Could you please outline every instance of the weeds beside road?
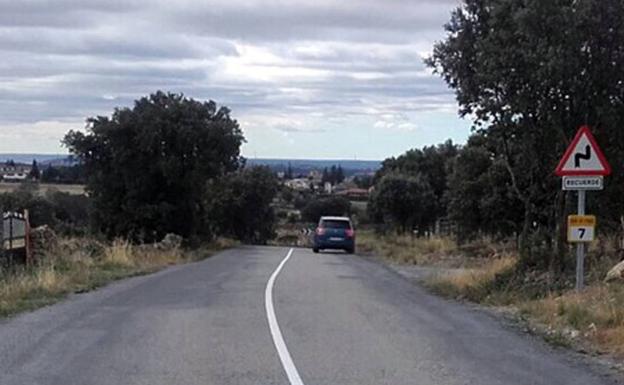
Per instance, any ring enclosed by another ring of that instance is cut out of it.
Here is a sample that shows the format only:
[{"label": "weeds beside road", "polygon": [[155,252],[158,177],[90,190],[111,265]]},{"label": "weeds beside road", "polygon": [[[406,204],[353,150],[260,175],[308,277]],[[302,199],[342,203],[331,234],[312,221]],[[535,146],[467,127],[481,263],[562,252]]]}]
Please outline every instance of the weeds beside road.
[{"label": "weeds beside road", "polygon": [[107,245],[88,239],[70,239],[62,241],[59,249],[32,267],[20,267],[9,270],[5,270],[0,273],[0,317],[10,316],[23,311],[32,310],[56,302],[71,293],[89,291],[115,280],[132,276],[151,273],[171,265],[191,262],[207,258],[216,252],[235,245],[231,240],[219,239],[196,250],[188,251],[177,248],[163,250],[147,245],[134,246],[127,242],[119,240]]},{"label": "weeds beside road", "polygon": [[359,247],[362,252],[371,252],[392,263],[437,267],[423,282],[425,286],[439,295],[460,300],[466,300],[502,310],[523,322],[532,332],[542,336],[546,341],[555,345],[571,347],[594,354],[612,354],[618,358],[624,356],[624,287],[621,283],[605,284],[601,281],[607,269],[618,260],[604,256],[612,254],[601,243],[593,246],[596,255],[589,276],[588,286],[581,294],[573,290],[572,280],[565,285],[565,278],[554,285],[552,276],[546,272],[518,270],[517,258],[511,247],[484,240],[460,246],[448,238],[418,238],[407,236],[380,236],[370,232],[360,232]]}]

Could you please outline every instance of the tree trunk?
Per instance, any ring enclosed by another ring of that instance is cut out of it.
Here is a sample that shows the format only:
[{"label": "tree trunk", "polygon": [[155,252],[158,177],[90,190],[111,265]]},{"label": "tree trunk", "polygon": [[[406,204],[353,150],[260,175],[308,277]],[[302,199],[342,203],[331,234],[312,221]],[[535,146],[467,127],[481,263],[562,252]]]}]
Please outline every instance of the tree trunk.
[{"label": "tree trunk", "polygon": [[531,206],[527,199],[527,201],[524,201],[524,210],[525,208],[524,216],[523,225],[521,233],[519,237],[519,248],[520,266],[523,268],[527,267],[531,265],[531,261],[530,244],[529,237],[531,226]]}]

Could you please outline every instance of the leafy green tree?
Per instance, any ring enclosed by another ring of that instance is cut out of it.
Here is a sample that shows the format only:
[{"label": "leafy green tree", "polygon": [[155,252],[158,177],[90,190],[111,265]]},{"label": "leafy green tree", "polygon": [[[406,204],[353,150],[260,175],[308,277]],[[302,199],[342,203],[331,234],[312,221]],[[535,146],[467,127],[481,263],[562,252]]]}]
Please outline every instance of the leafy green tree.
[{"label": "leafy green tree", "polygon": [[389,158],[383,161],[381,169],[375,175],[374,181],[377,183],[385,176],[391,174],[401,174],[407,176],[412,176],[422,181],[431,188],[433,195],[430,203],[432,204],[429,216],[423,219],[428,227],[433,227],[436,220],[447,215],[447,210],[445,197],[445,193],[447,189],[447,177],[448,171],[447,166],[448,162],[456,156],[459,148],[449,140],[444,143],[436,146],[427,146],[422,149],[413,149],[396,158]]},{"label": "leafy green tree", "polygon": [[[516,198],[522,202],[523,212],[520,243],[524,266],[543,264],[541,256],[531,254],[531,240],[537,234],[545,234],[541,238],[550,250],[546,263],[552,270],[562,270],[564,260],[564,219],[571,206],[571,197],[560,189],[559,180],[552,175],[558,160],[579,125],[587,124],[593,128],[599,142],[604,144],[607,155],[614,164],[621,164],[624,160],[624,133],[621,129],[624,121],[624,3],[618,0],[555,1],[525,0],[464,0],[462,5],[453,12],[450,22],[446,25],[447,38],[435,46],[433,56],[426,61],[455,90],[461,115],[473,117],[476,129],[484,133],[494,149],[493,155],[507,170]],[[605,213],[607,225],[616,222],[616,217],[624,208],[623,191],[624,174],[618,169],[598,211]]]},{"label": "leafy green tree", "polygon": [[205,208],[206,222],[212,228],[212,233],[234,237],[242,241],[257,244],[263,244],[274,237],[276,218],[272,205],[273,200],[276,196],[279,188],[278,181],[273,172],[268,167],[258,166],[229,174],[209,182],[205,199]]},{"label": "leafy green tree", "polygon": [[414,176],[396,173],[392,173],[383,176],[377,184],[369,202],[372,218],[382,218],[384,222],[393,224],[399,233],[404,233],[416,229],[422,234],[431,228],[429,218],[435,208],[434,203],[435,196],[432,188],[424,177],[420,175]]},{"label": "leafy green tree", "polygon": [[241,164],[239,150],[244,138],[237,122],[231,118],[229,109],[217,106],[215,102],[202,102],[187,98],[180,94],[159,92],[135,101],[134,108],[117,108],[111,117],[100,116],[88,119],[87,132],[71,131],[65,136],[64,143],[83,165],[87,176],[87,190],[93,201],[94,224],[98,230],[111,237],[118,236],[128,237],[135,240],[154,241],[171,232],[187,237],[199,235],[202,231],[203,220],[205,216],[203,204],[207,186],[206,181],[237,169]]},{"label": "leafy green tree", "polygon": [[448,204],[448,217],[458,225],[458,235],[461,240],[471,239],[480,234],[486,234],[501,237],[508,237],[519,231],[522,221],[522,204],[511,188],[511,182],[508,174],[501,162],[494,158],[486,144],[488,139],[478,134],[472,136],[458,154],[449,164],[448,189],[445,197]]}]

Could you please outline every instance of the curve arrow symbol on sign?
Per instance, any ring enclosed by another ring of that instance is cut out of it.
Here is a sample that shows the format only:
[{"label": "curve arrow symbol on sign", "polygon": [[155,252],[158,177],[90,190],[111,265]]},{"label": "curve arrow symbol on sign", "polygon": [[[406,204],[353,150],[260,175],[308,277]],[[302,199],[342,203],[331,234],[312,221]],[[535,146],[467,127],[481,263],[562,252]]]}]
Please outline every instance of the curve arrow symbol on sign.
[{"label": "curve arrow symbol on sign", "polygon": [[591,147],[590,145],[586,145],[585,149],[585,153],[576,153],[575,156],[575,168],[580,168],[580,161],[583,160],[590,160],[591,158]]}]

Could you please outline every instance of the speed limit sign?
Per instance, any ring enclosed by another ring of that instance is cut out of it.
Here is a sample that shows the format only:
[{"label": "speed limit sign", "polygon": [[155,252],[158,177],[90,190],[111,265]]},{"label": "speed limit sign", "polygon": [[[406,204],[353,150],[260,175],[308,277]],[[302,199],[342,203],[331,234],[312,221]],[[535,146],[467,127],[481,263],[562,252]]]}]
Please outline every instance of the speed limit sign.
[{"label": "speed limit sign", "polygon": [[592,242],[594,240],[596,223],[596,217],[592,215],[569,215],[568,218],[568,241],[572,243],[588,242]]}]

